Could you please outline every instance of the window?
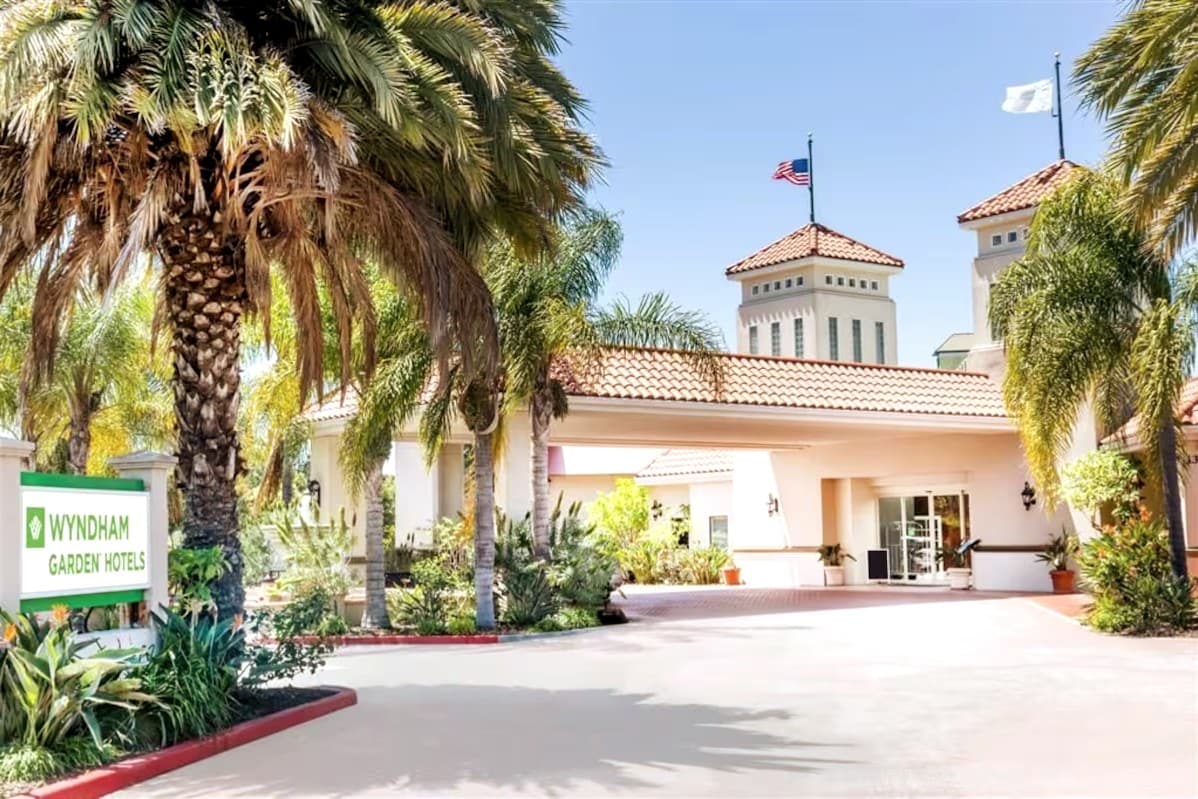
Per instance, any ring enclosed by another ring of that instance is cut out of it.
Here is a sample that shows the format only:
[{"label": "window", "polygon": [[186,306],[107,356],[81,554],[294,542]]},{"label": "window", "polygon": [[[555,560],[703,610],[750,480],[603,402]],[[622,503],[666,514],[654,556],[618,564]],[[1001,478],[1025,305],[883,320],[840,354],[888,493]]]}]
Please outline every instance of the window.
[{"label": "window", "polygon": [[750,354],[758,354],[759,347],[758,338],[758,329],[755,325],[749,327],[749,350]]},{"label": "window", "polygon": [[854,362],[863,362],[862,345],[861,321],[854,318],[851,323],[852,350]]},{"label": "window", "polygon": [[825,278],[825,282],[828,286],[833,284],[833,277],[830,275],[826,275]]},{"label": "window", "polygon": [[753,286],[752,289],[752,295],[754,295],[755,296],[759,294],[759,286]]},{"label": "window", "polygon": [[879,289],[879,285],[877,281],[871,281],[871,289],[875,291]]},{"label": "window", "polygon": [[770,341],[771,355],[776,356],[781,356],[781,343],[780,322],[772,322],[770,326]]},{"label": "window", "polygon": [[1017,231],[1009,231],[1007,235],[1007,239],[1008,243],[1016,243],[1018,240],[1018,235]]},{"label": "window", "polygon": [[713,548],[728,549],[728,516],[708,516],[709,526],[709,546]]},{"label": "window", "polygon": [[804,277],[802,276],[797,277],[797,281],[796,285],[800,287],[804,285]]},{"label": "window", "polygon": [[1023,227],[1021,233],[1023,239],[1025,240],[1028,238],[1029,232],[1029,228],[1027,227]]},{"label": "window", "polygon": [[885,364],[885,327],[883,322],[875,322],[876,351],[877,355],[876,362],[879,364]]},{"label": "window", "polygon": [[797,358],[804,358],[804,341],[803,318],[796,318],[794,321],[794,356]]},{"label": "window", "polygon": [[849,282],[849,286],[853,288],[857,287],[856,286],[856,279],[850,277]]},{"label": "window", "polygon": [[782,286],[781,281],[776,281],[774,284],[774,290],[777,291],[777,290],[781,290]]},{"label": "window", "polygon": [[828,323],[829,343],[829,358],[834,361],[839,360],[838,331],[838,320],[834,317],[829,317]]},{"label": "window", "polygon": [[845,284],[845,278],[843,277],[838,277],[837,280],[837,285],[840,286],[844,286]]},{"label": "window", "polygon": [[788,278],[785,282],[785,287],[787,288],[791,288],[793,284],[793,283],[792,279]]},{"label": "window", "polygon": [[991,237],[991,246],[996,247],[1001,246],[1002,242],[1002,234],[993,234]]},{"label": "window", "polygon": [[770,283],[763,284],[763,291],[767,294],[770,290],[770,285]]}]

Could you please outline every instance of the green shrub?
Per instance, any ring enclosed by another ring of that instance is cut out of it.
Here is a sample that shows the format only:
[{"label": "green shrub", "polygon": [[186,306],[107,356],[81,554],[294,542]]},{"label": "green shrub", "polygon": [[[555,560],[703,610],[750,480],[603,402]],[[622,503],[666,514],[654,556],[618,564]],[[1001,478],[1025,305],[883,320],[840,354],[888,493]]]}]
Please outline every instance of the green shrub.
[{"label": "green shrub", "polygon": [[537,632],[549,632],[579,629],[594,627],[599,625],[598,614],[594,609],[574,607],[564,607],[554,614],[543,619],[532,628]]},{"label": "green shrub", "polygon": [[415,583],[413,588],[397,592],[398,599],[392,605],[394,617],[401,623],[415,628],[418,634],[425,635],[443,634],[447,632],[450,619],[459,613],[461,603],[454,594],[461,584],[447,567],[445,562],[439,555],[420,560],[413,565],[413,579]]},{"label": "green shrub", "polygon": [[245,655],[245,641],[231,620],[215,621],[206,615],[185,616],[175,613],[152,616],[159,639],[158,648],[138,674],[144,686],[159,698],[161,703],[131,717],[131,736],[137,743],[169,745],[179,741],[208,735],[229,725],[234,716],[234,696]]},{"label": "green shrub", "polygon": [[720,547],[706,547],[702,548],[679,550],[676,554],[680,582],[685,584],[702,585],[717,584],[721,581],[722,571],[730,559],[728,552]]},{"label": "green shrub", "polygon": [[44,624],[27,615],[12,616],[0,610],[0,620],[8,646],[0,649],[0,746],[19,744],[28,747],[54,749],[70,736],[88,734],[97,748],[103,746],[103,733],[97,713],[108,708],[136,708],[154,703],[156,699],[142,691],[140,680],[130,675],[143,656],[141,649],[103,649],[86,656],[81,653],[95,644],[77,642],[68,624],[69,612],[64,606],[55,608],[51,621]]},{"label": "green shrub", "polygon": [[630,580],[638,583],[649,584],[668,582],[674,571],[672,560],[676,547],[670,539],[659,536],[651,536],[642,538],[620,550],[618,557],[621,567]]},{"label": "green shrub", "polygon": [[470,615],[457,615],[451,618],[447,627],[447,632],[452,635],[471,635],[475,634],[477,630],[476,621],[474,617]]},{"label": "green shrub", "polygon": [[1172,572],[1167,531],[1161,523],[1143,517],[1129,520],[1116,527],[1104,529],[1100,535],[1085,543],[1077,559],[1083,579],[1095,598],[1086,621],[1101,631],[1131,634],[1174,634],[1195,627],[1198,611],[1189,582],[1176,578]]},{"label": "green shrub", "polygon": [[255,522],[244,525],[240,535],[243,565],[243,583],[247,586],[257,585],[267,580],[271,573],[274,561],[274,546],[263,525]]},{"label": "green shrub", "polygon": [[62,740],[53,748],[23,744],[0,748],[0,790],[4,783],[23,784],[44,782],[69,772],[97,767],[113,761],[121,754],[120,750],[106,741],[98,746],[90,737],[72,736]]},{"label": "green shrub", "polygon": [[215,612],[215,602],[211,592],[211,583],[228,571],[229,566],[222,547],[192,548],[179,546],[171,548],[168,554],[168,587],[175,607],[186,613]]},{"label": "green shrub", "polygon": [[286,639],[305,635],[328,636],[342,635],[348,632],[348,626],[342,617],[337,613],[334,601],[325,588],[318,585],[310,585],[293,597],[291,601],[272,615],[272,631],[275,638]]},{"label": "green shrub", "polygon": [[1091,451],[1068,464],[1062,470],[1062,496],[1072,506],[1087,511],[1094,519],[1102,510],[1108,510],[1117,521],[1125,521],[1133,516],[1140,502],[1141,476],[1135,463],[1127,457],[1111,449],[1104,448]]},{"label": "green shrub", "polygon": [[532,626],[557,612],[558,600],[551,580],[548,564],[534,562],[521,566],[501,569],[500,580],[501,610],[500,617],[505,624],[518,627]]},{"label": "green shrub", "polygon": [[279,580],[280,585],[298,596],[319,588],[332,597],[343,597],[355,581],[349,563],[353,543],[352,526],[347,520],[344,509],[340,510],[335,520],[327,526],[322,526],[318,517],[314,524],[310,524],[291,508],[282,508],[273,515],[279,541],[287,553],[288,567]]},{"label": "green shrub", "polygon": [[627,478],[615,480],[615,488],[612,492],[600,493],[590,505],[589,516],[595,523],[599,536],[606,541],[612,554],[637,542],[650,527],[650,506],[648,489]]}]

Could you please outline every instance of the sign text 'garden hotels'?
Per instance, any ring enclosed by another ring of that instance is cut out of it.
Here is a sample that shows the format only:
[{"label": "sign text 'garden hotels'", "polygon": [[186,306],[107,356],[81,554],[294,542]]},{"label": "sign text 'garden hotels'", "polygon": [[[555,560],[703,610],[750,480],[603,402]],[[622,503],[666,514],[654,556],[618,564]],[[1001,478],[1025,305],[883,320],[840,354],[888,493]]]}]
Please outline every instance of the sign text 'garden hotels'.
[{"label": "sign text 'garden hotels'", "polygon": [[53,598],[89,596],[92,604],[141,600],[141,593],[151,584],[148,563],[149,527],[149,499],[141,480],[74,477],[25,472],[21,477],[21,496],[24,539],[21,560],[22,609],[37,609]]}]

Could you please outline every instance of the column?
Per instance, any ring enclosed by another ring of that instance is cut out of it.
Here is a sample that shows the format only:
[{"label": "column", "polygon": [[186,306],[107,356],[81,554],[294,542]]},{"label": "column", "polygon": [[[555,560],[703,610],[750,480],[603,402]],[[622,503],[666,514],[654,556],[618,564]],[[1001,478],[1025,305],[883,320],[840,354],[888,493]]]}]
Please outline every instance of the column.
[{"label": "column", "polygon": [[142,480],[149,497],[149,528],[148,555],[151,584],[146,594],[146,607],[153,612],[171,603],[167,584],[169,531],[168,504],[168,486],[177,462],[175,457],[160,453],[140,452],[109,459],[109,465],[122,477]]},{"label": "column", "polygon": [[23,544],[24,521],[21,517],[21,501],[20,474],[34,450],[34,445],[29,442],[0,437],[0,534],[0,582],[0,608],[14,614],[19,611],[21,590],[20,555]]},{"label": "column", "polygon": [[397,542],[402,542],[411,533],[417,533],[416,545],[431,545],[431,535],[427,532],[438,521],[440,478],[439,458],[430,465],[426,464],[423,444],[416,441],[398,441],[393,444],[392,454],[394,465],[395,487],[395,521]]},{"label": "column", "polygon": [[527,412],[520,410],[510,416],[503,425],[505,439],[501,454],[496,464],[496,503],[509,519],[520,520],[532,510],[530,421]]}]

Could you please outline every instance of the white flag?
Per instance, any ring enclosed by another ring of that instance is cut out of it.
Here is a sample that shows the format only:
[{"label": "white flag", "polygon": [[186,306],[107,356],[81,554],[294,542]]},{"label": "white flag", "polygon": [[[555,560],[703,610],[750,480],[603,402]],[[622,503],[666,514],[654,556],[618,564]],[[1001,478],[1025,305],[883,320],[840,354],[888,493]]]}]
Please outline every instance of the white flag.
[{"label": "white flag", "polygon": [[1047,78],[1030,84],[1010,87],[1006,88],[1006,96],[1002,106],[1002,110],[1011,113],[1032,113],[1051,112],[1053,107],[1053,82]]}]

